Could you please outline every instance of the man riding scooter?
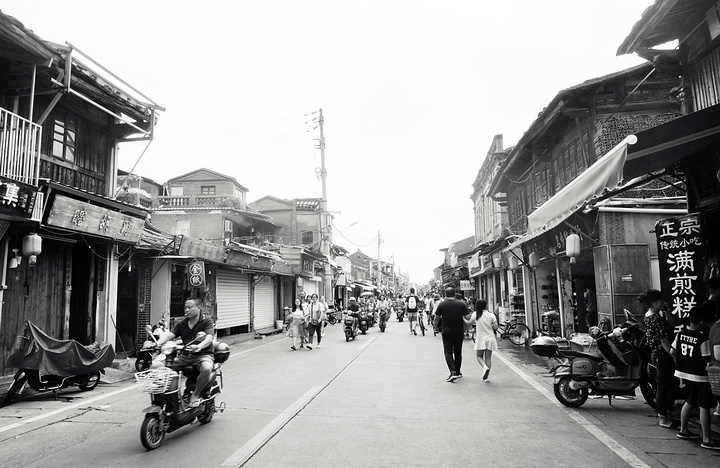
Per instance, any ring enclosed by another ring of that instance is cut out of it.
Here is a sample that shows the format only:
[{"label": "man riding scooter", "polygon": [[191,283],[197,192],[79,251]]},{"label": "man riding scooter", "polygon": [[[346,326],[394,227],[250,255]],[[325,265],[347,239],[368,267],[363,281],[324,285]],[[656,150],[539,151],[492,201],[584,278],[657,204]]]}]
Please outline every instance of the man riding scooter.
[{"label": "man riding scooter", "polygon": [[196,385],[189,402],[190,407],[198,407],[202,400],[200,396],[210,382],[214,362],[213,353],[214,325],[210,318],[204,318],[200,308],[201,300],[195,296],[187,299],[184,305],[185,317],[174,326],[172,331],[163,334],[157,342],[161,346],[167,342],[176,338],[181,338],[184,346],[196,339],[199,333],[204,332],[205,336],[201,343],[188,345],[185,349],[190,353],[177,355],[172,365],[172,369],[178,371],[190,366],[197,370],[198,374]]}]

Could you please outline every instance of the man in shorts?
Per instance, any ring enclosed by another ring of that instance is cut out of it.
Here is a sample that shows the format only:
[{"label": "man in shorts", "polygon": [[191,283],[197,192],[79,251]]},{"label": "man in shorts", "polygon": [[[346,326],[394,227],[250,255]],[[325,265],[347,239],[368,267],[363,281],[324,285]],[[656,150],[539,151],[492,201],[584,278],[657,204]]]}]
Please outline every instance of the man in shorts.
[{"label": "man in shorts", "polygon": [[416,328],[417,324],[418,311],[420,306],[420,301],[419,297],[415,293],[415,289],[411,287],[410,293],[405,299],[405,307],[407,316],[409,321],[410,333],[417,336]]}]

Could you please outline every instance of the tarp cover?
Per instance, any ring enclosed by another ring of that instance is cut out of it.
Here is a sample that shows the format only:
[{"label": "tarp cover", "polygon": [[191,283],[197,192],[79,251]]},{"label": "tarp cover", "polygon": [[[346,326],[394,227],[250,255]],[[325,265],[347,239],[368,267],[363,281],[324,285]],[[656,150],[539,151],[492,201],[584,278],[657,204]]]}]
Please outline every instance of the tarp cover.
[{"label": "tarp cover", "polygon": [[6,365],[8,367],[39,370],[39,375],[73,376],[97,372],[110,365],[116,356],[113,347],[109,344],[98,346],[85,346],[73,340],[57,340],[50,337],[30,321],[26,321],[25,333],[22,346],[18,351],[11,355]]}]

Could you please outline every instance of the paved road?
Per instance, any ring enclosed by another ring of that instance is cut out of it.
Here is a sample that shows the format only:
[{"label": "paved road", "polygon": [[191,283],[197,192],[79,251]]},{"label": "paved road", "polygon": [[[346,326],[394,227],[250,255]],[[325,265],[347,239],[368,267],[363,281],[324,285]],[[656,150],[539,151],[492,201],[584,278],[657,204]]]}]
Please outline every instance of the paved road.
[{"label": "paved road", "polygon": [[148,397],[135,389],[127,374],[113,370],[94,392],[63,391],[57,402],[47,395],[34,395],[0,411],[0,466],[69,466],[76,464],[107,466],[275,466],[465,466],[483,464],[490,466],[563,466],[604,467],[720,466],[720,454],[701,449],[697,443],[678,440],[673,432],[659,427],[651,409],[641,399],[626,401],[591,400],[578,410],[564,408],[555,401],[545,360],[503,341],[488,382],[484,383],[469,340],[465,342],[464,378],[447,384],[440,336],[410,336],[406,323],[391,321],[384,335],[376,328],[346,344],[339,325],[329,327],[321,349],[291,351],[289,340],[279,335],[234,345],[232,357],[225,366],[225,391],[220,398],[228,407],[206,426],[192,425],[169,435],[161,448],[147,453],[138,440],[142,408],[148,404]]}]

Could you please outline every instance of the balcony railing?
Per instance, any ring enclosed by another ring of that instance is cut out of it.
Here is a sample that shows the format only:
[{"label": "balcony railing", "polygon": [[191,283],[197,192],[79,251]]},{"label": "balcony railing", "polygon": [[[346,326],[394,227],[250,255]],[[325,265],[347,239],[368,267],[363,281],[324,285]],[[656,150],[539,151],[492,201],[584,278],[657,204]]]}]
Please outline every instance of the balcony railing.
[{"label": "balcony railing", "polygon": [[[158,197],[160,207],[163,208],[186,207],[233,207],[233,203],[229,201],[224,203],[222,203],[232,197],[225,195],[197,195],[195,196],[162,196]],[[244,209],[247,207],[243,206],[238,208]]]},{"label": "balcony railing", "polygon": [[0,176],[8,178],[32,185],[37,186],[38,182],[40,155],[40,144],[42,132],[42,127],[4,109],[0,108]]}]

